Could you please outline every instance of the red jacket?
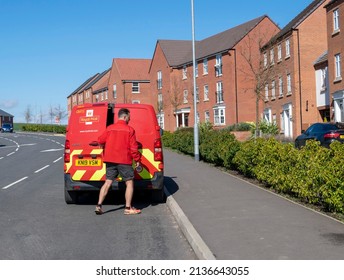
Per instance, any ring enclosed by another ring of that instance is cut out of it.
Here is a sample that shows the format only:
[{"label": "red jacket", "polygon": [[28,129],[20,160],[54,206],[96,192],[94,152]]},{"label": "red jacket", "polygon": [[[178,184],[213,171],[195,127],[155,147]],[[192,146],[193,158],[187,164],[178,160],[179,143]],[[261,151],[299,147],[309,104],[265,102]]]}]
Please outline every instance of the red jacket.
[{"label": "red jacket", "polygon": [[98,141],[100,144],[105,145],[104,150],[104,156],[103,158],[104,162],[118,163],[123,164],[132,164],[133,158],[137,162],[139,162],[141,158],[141,154],[138,150],[138,145],[136,140],[135,131],[132,127],[127,124],[125,120],[118,120],[116,123],[109,126],[107,128],[101,136],[99,136]]}]

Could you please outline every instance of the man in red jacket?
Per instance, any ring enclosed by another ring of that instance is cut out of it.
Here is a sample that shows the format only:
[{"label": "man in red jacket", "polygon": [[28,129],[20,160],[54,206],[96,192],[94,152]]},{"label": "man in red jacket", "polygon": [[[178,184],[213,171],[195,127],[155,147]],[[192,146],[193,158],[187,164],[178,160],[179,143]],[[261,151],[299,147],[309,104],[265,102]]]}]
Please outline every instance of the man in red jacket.
[{"label": "man in red jacket", "polygon": [[126,184],[125,199],[126,200],[124,214],[129,215],[140,214],[141,210],[135,208],[131,205],[134,189],[134,170],[132,166],[132,161],[136,161],[136,167],[140,166],[141,153],[138,150],[138,145],[136,140],[135,131],[132,127],[128,125],[130,118],[130,114],[129,110],[125,108],[121,108],[118,113],[118,122],[107,127],[105,132],[98,138],[98,143],[104,146],[104,155],[103,159],[106,164],[106,180],[100,190],[98,203],[95,210],[96,215],[100,215],[104,213],[102,209],[102,204],[111,186],[114,179],[120,174]]}]

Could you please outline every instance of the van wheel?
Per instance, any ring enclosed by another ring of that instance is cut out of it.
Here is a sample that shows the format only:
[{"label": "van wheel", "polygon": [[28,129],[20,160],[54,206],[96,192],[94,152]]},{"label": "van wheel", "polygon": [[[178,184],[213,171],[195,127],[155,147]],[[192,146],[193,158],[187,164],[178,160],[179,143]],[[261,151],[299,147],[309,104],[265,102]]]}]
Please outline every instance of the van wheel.
[{"label": "van wheel", "polygon": [[160,189],[162,190],[153,190],[151,196],[152,201],[157,203],[161,203],[165,202],[166,197],[164,191],[164,189]]},{"label": "van wheel", "polygon": [[65,202],[68,204],[76,204],[77,202],[78,194],[74,191],[69,191],[65,190]]}]

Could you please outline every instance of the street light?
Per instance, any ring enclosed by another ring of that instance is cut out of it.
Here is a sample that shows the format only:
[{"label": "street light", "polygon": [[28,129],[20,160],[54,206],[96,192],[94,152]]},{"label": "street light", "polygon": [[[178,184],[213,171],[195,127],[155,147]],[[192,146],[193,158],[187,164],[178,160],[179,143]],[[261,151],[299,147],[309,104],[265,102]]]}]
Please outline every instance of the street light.
[{"label": "street light", "polygon": [[199,161],[199,135],[197,119],[197,105],[196,84],[196,71],[195,50],[195,37],[194,16],[194,2],[195,1],[191,0],[191,4],[192,22],[192,42],[193,62],[193,87],[194,107],[194,151],[195,161]]}]

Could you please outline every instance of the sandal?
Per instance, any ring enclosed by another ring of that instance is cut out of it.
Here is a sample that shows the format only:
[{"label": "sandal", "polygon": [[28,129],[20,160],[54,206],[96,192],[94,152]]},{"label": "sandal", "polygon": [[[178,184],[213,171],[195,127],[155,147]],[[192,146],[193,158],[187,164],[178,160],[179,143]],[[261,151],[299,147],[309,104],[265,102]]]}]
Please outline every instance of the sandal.
[{"label": "sandal", "polygon": [[97,205],[95,209],[95,211],[96,215],[100,215],[104,214],[104,211],[102,209],[102,205]]},{"label": "sandal", "polygon": [[125,207],[124,214],[125,215],[134,215],[142,213],[140,212],[142,211],[133,207]]}]

